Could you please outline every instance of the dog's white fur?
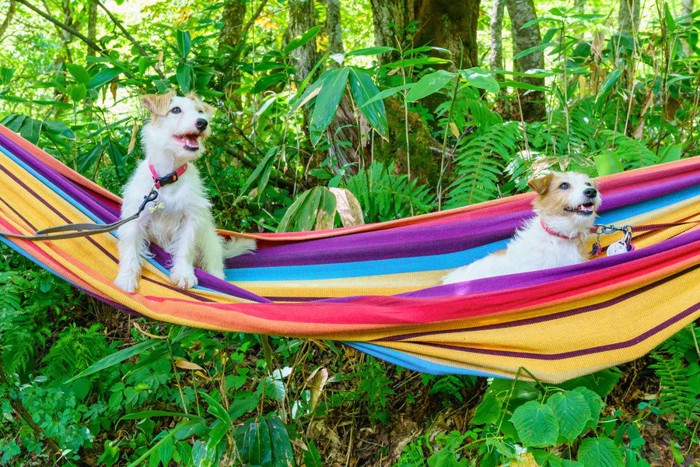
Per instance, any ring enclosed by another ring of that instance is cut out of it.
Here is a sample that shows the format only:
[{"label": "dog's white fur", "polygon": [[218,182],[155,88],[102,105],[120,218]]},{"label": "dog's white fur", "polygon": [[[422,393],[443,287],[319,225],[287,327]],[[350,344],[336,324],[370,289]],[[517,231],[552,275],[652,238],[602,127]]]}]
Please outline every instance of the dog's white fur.
[{"label": "dog's white fur", "polygon": [[[462,282],[481,278],[539,270],[575,264],[585,261],[585,245],[595,221],[596,212],[601,202],[601,196],[594,181],[584,174],[572,172],[554,172],[530,181],[529,186],[538,193],[532,205],[537,216],[530,220],[519,230],[508,244],[505,251],[499,251],[466,266],[460,267],[443,277],[443,284]],[[542,223],[551,231],[561,236],[547,232]]]},{"label": "dog's white fur", "polygon": [[[149,256],[148,246],[151,241],[161,246],[171,255],[172,261],[170,276],[172,283],[181,288],[188,288],[198,285],[194,270],[195,264],[218,278],[224,278],[224,258],[255,251],[255,240],[236,238],[226,242],[216,232],[210,202],[206,195],[197,168],[190,163],[184,174],[174,183],[161,187],[153,210],[153,203],[149,204],[137,219],[123,225],[118,229],[119,247],[119,272],[114,284],[131,293],[137,289],[142,266],[142,256]],[[151,114],[151,121],[144,126],[142,133],[142,143],[146,157],[139,165],[124,189],[121,218],[125,218],[136,213],[144,198],[155,184],[148,163],[153,164],[159,177],[171,173],[184,164],[198,158],[204,152],[203,141],[211,133],[208,124],[214,109],[194,95],[178,96],[171,92],[167,94],[143,96],[142,102]]]}]

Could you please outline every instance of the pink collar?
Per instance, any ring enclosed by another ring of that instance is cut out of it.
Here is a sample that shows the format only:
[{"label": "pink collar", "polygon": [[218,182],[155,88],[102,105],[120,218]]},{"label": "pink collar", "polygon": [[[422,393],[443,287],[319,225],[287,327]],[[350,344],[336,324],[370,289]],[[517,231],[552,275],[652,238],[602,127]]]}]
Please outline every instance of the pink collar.
[{"label": "pink collar", "polygon": [[161,177],[158,177],[156,170],[153,164],[149,162],[149,168],[151,172],[153,180],[156,188],[159,189],[163,186],[168,185],[174,183],[184,174],[188,167],[188,162],[182,165],[174,171],[165,175]]},{"label": "pink collar", "polygon": [[553,236],[564,239],[569,240],[573,239],[572,238],[555,231],[550,228],[545,224],[544,219],[540,218],[540,223],[545,232]]}]

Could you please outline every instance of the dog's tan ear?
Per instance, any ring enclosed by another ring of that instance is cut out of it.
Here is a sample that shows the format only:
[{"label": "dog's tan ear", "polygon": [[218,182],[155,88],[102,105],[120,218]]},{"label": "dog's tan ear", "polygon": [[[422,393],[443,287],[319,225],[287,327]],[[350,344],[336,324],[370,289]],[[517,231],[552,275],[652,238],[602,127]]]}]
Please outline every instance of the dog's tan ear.
[{"label": "dog's tan ear", "polygon": [[215,108],[209,104],[203,103],[204,109],[207,114],[211,116],[212,115],[214,114],[215,110]]},{"label": "dog's tan ear", "polygon": [[541,195],[543,195],[548,191],[550,183],[552,179],[553,175],[551,173],[529,180],[527,185],[534,191]]},{"label": "dog's tan ear", "polygon": [[165,94],[150,94],[142,97],[142,103],[147,110],[154,116],[164,116],[167,114],[170,103],[175,93],[173,90]]}]

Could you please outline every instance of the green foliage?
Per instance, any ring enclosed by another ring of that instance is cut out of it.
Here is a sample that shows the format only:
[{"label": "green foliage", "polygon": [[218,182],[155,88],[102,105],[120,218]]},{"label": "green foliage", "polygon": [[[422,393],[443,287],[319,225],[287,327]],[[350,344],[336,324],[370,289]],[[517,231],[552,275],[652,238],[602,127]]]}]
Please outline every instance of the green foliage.
[{"label": "green foliage", "polygon": [[[99,12],[95,40],[105,52],[88,57],[84,43],[54,29],[29,10],[20,6],[0,49],[0,122],[112,192],[119,192],[142,154],[137,139],[142,122],[138,104],[140,94],[170,90],[198,93],[217,107],[206,157],[198,161],[219,225],[238,230],[304,230],[339,225],[331,189],[346,188],[358,199],[366,222],[387,221],[523,192],[533,166],[572,169],[602,175],[697,155],[698,14],[674,18],[674,3],[646,12],[642,29],[635,35],[614,31],[608,4],[539,5],[543,43],[521,53],[546,52],[546,68],[525,73],[462,67],[441,48],[412,43],[422,24],[392,25],[398,43],[373,46],[370,2],[342,0],[345,55],[327,49],[328,32],[320,26],[325,9],[317,2],[318,24],[285,43],[281,40],[290,2],[243,2],[248,10],[235,26],[246,34],[237,45],[222,44],[222,8],[232,2],[152,2],[135,17],[127,12],[127,1],[109,5],[131,36],[128,40],[109,17]],[[497,465],[534,459],[541,465],[648,465],[649,423],[659,424],[673,435],[668,448],[679,465],[698,444],[700,369],[697,362],[698,331],[691,326],[654,351],[639,380],[654,382],[635,412],[613,407],[616,397],[604,401],[626,374],[614,368],[556,386],[495,380],[482,392],[478,378],[417,375],[350,352],[337,344],[272,338],[274,350],[266,353],[256,336],[217,333],[139,321],[147,331],[130,330],[123,315],[108,311],[2,246],[0,250],[0,362],[9,380],[0,384],[0,462],[10,465],[48,465],[58,460],[47,448],[46,437],[53,439],[64,453],[62,462],[113,465],[307,465],[381,463],[398,457],[397,465]],[[548,115],[540,121],[522,121],[519,91],[543,91]],[[298,76],[295,52],[310,43],[323,55],[306,78]],[[63,19],[81,31],[87,22],[87,10],[51,0],[44,5],[48,13],[71,7]],[[21,403],[45,434],[35,432],[18,414],[10,402]],[[435,179],[417,173],[418,162],[438,169]],[[524,76],[545,78],[543,86],[515,81]],[[388,145],[389,161],[375,159],[382,144]],[[487,27],[483,10],[478,23],[480,37]],[[403,445],[402,453],[386,451]]]},{"label": "green foliage", "polygon": [[430,212],[435,206],[434,196],[427,186],[419,184],[417,179],[410,180],[407,175],[397,175],[393,162],[387,166],[379,162],[375,162],[369,168],[358,170],[357,174],[351,176],[344,182],[344,186],[353,193],[358,200],[362,208],[366,222],[372,222],[385,221]]}]

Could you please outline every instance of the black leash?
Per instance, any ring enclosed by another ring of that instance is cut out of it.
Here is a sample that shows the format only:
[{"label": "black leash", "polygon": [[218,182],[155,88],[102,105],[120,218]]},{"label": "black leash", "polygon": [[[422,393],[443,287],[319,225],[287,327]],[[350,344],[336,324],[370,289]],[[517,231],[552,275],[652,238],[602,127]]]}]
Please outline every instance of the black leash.
[{"label": "black leash", "polygon": [[154,187],[148,195],[144,196],[144,199],[137,212],[129,217],[110,224],[102,224],[86,223],[70,224],[42,229],[37,231],[34,235],[23,235],[0,231],[0,235],[9,238],[23,239],[32,241],[55,240],[83,237],[112,231],[129,222],[138,218],[145,208],[148,203],[155,201],[158,197],[158,190]]}]

